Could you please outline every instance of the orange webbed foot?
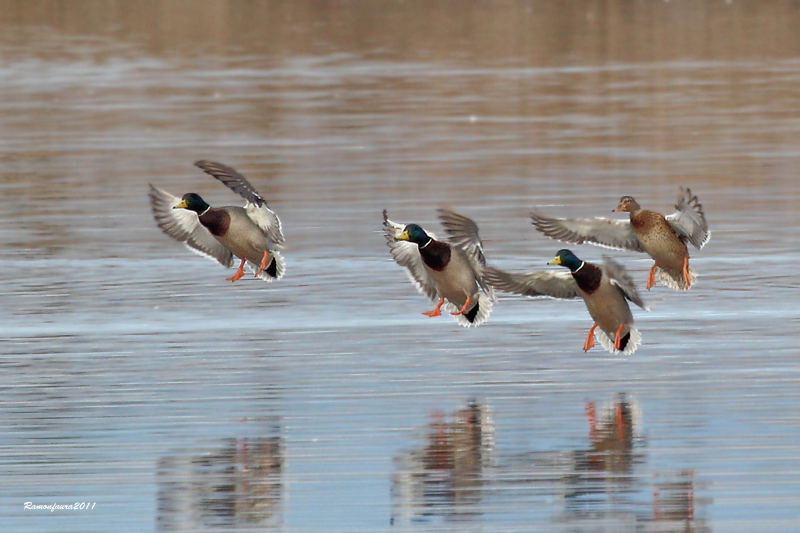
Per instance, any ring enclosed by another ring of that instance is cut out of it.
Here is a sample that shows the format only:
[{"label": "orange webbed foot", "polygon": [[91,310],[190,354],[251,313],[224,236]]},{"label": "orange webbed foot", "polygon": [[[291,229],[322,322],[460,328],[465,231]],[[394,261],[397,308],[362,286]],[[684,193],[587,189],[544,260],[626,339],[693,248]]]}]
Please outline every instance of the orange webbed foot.
[{"label": "orange webbed foot", "polygon": [[647,290],[650,290],[655,284],[656,283],[655,278],[655,270],[658,265],[657,263],[654,263],[649,272],[648,279],[646,287]]},{"label": "orange webbed foot", "polygon": [[687,290],[691,285],[691,279],[689,274],[688,265],[688,256],[686,256],[683,260],[683,266],[682,271],[685,283]]},{"label": "orange webbed foot", "polygon": [[239,279],[244,276],[244,266],[246,261],[247,260],[243,259],[242,260],[237,271],[231,276],[225,279],[233,282]]},{"label": "orange webbed foot", "polygon": [[444,298],[442,297],[439,301],[437,305],[433,310],[428,311],[421,313],[423,314],[430,317],[440,316],[442,314],[441,312],[441,308],[444,302]]},{"label": "orange webbed foot", "polygon": [[621,332],[626,324],[622,323],[618,328],[616,332],[614,343],[614,346],[616,350],[620,350],[621,348]]},{"label": "orange webbed foot", "polygon": [[261,260],[260,267],[254,275],[259,276],[263,271],[266,268],[267,264],[268,255],[269,255],[268,251],[264,251],[263,255]]},{"label": "orange webbed foot", "polygon": [[458,311],[450,313],[452,314],[450,315],[460,315],[466,312],[471,302],[471,297],[468,297],[466,301],[462,307]]},{"label": "orange webbed foot", "polygon": [[588,333],[583,347],[584,351],[590,350],[595,344],[594,333],[598,323],[594,323],[590,329]]}]

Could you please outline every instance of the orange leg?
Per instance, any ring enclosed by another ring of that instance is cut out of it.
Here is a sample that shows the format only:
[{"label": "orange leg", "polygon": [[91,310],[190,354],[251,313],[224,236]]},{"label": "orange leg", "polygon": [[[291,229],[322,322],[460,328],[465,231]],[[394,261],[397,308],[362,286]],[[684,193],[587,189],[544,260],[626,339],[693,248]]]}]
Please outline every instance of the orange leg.
[{"label": "orange leg", "polygon": [[654,286],[656,282],[655,279],[655,270],[658,265],[657,263],[654,263],[649,272],[648,280],[647,282],[646,289],[649,290]]},{"label": "orange leg", "polygon": [[260,275],[262,271],[266,268],[267,264],[268,255],[268,251],[264,251],[261,262],[260,267],[256,273],[256,276]]},{"label": "orange leg", "polygon": [[437,305],[433,310],[428,311],[421,313],[423,314],[430,317],[440,316],[441,314],[441,308],[443,304],[445,299],[441,296],[440,300]]},{"label": "orange leg", "polygon": [[619,327],[616,332],[614,344],[614,346],[616,350],[620,350],[621,344],[621,332],[625,325],[624,323],[621,323]]},{"label": "orange leg", "polygon": [[451,313],[453,315],[458,315],[462,314],[466,312],[471,302],[471,297],[468,297],[465,303],[462,307],[462,308],[455,312]]},{"label": "orange leg", "polygon": [[595,344],[594,333],[598,323],[594,323],[590,329],[588,333],[583,348],[585,352],[592,348]]},{"label": "orange leg", "polygon": [[685,283],[688,289],[691,285],[690,277],[688,269],[688,256],[685,256],[683,260],[683,268],[682,270]]},{"label": "orange leg", "polygon": [[242,259],[242,260],[238,269],[236,273],[233,275],[227,278],[226,279],[233,282],[239,279],[244,276],[244,267],[246,260],[247,259]]}]

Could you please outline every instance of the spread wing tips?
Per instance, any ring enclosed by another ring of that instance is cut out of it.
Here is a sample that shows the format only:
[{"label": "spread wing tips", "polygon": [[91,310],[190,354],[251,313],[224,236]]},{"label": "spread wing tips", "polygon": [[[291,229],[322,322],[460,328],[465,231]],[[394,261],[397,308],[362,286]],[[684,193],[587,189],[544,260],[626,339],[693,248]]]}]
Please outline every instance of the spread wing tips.
[{"label": "spread wing tips", "polygon": [[207,160],[198,160],[193,164],[202,170],[220,181],[230,189],[238,194],[250,202],[260,207],[267,203],[243,175],[231,167],[218,162]]}]

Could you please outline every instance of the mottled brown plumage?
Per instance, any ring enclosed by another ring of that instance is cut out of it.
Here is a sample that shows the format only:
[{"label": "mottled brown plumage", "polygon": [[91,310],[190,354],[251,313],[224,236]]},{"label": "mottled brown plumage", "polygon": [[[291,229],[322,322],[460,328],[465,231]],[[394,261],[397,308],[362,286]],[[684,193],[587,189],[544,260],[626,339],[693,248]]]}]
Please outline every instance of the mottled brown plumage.
[{"label": "mottled brown plumage", "polygon": [[618,207],[613,211],[626,211],[630,213],[629,220],[601,218],[577,218],[573,219],[549,217],[536,212],[532,213],[533,223],[537,230],[552,238],[576,244],[588,243],[606,247],[648,253],[655,261],[648,280],[648,290],[655,282],[655,273],[659,274],[660,281],[672,289],[686,290],[695,282],[696,276],[692,268],[688,266],[688,243],[700,249],[708,242],[710,235],[701,204],[691,190],[681,188],[675,212],[666,216],[656,212],[642,209],[632,196],[622,196]]},{"label": "mottled brown plumage", "polygon": [[692,274],[688,269],[688,261],[689,255],[686,242],[679,237],[664,215],[655,211],[643,209],[632,196],[623,196],[614,212],[630,212],[630,224],[642,248],[655,262],[648,277],[647,287],[648,291],[655,283],[655,269],[659,268],[682,289],[688,289],[692,283]]}]

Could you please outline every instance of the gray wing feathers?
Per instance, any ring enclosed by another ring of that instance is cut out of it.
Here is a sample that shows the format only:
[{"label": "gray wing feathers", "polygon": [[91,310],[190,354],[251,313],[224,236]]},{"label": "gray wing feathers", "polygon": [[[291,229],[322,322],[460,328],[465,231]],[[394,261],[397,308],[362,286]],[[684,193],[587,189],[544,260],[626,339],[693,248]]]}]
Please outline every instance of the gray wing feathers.
[{"label": "gray wing feathers", "polygon": [[702,204],[699,203],[697,196],[692,194],[690,189],[681,187],[681,189],[676,206],[676,212],[665,217],[676,233],[682,240],[687,241],[700,250],[707,243],[710,238],[710,233],[704,215]]},{"label": "gray wing feathers", "polygon": [[243,175],[234,169],[221,163],[205,160],[194,162],[197,167],[220,181],[233,191],[242,196],[247,202],[245,208],[248,216],[265,234],[270,244],[280,247],[284,242],[280,220],[275,212],[268,208],[267,203]]},{"label": "gray wing feathers", "polygon": [[266,205],[266,201],[260,196],[244,176],[234,169],[221,163],[205,160],[201,160],[194,163],[197,167],[220,181],[233,191],[240,195],[249,202],[254,204],[259,207]]},{"label": "gray wing feathers", "polygon": [[577,298],[581,296],[576,283],[570,273],[566,271],[559,271],[539,270],[526,273],[512,273],[501,270],[488,264],[484,270],[484,279],[500,291],[523,295],[534,298],[540,298],[545,297],[561,299],[568,299]]},{"label": "gray wing feathers", "polygon": [[172,209],[181,200],[169,193],[150,184],[149,196],[154,217],[158,225],[164,233],[176,240],[184,243],[193,251],[218,262],[227,268],[233,265],[233,253],[216,240],[210,232],[200,224],[198,217],[195,213],[186,209]]},{"label": "gray wing feathers", "polygon": [[267,207],[266,203],[260,206],[256,204],[248,202],[245,208],[247,216],[266,234],[268,240],[272,246],[280,248],[285,241],[282,232],[281,223],[276,213]]},{"label": "gray wing feathers", "polygon": [[383,216],[384,234],[392,256],[397,264],[407,269],[408,276],[422,294],[434,302],[440,297],[433,281],[427,273],[416,244],[406,241],[397,241],[396,236],[403,231],[405,225],[396,223],[388,219],[387,211],[383,210]]},{"label": "gray wing feathers", "polygon": [[492,301],[497,301],[491,284],[486,283],[483,277],[483,269],[486,264],[485,258],[477,224],[470,218],[447,208],[438,209],[440,220],[449,236],[449,243],[463,250],[470,264],[478,284]]},{"label": "gray wing feathers", "polygon": [[634,282],[623,266],[608,256],[603,256],[604,261],[603,268],[605,275],[609,278],[610,282],[618,288],[623,293],[624,297],[638,306],[643,309],[649,310],[646,306],[638,293]]},{"label": "gray wing feathers", "polygon": [[446,208],[441,208],[438,210],[440,220],[449,236],[449,242],[461,248],[471,256],[475,256],[482,266],[485,264],[485,258],[483,252],[482,243],[479,236],[477,224],[471,219],[461,214]]},{"label": "gray wing feathers", "polygon": [[602,218],[587,218],[571,219],[548,217],[536,212],[532,212],[531,216],[536,229],[551,238],[570,243],[578,244],[589,243],[615,249],[626,249],[640,252],[644,251],[639,242],[629,220],[621,220]]}]

